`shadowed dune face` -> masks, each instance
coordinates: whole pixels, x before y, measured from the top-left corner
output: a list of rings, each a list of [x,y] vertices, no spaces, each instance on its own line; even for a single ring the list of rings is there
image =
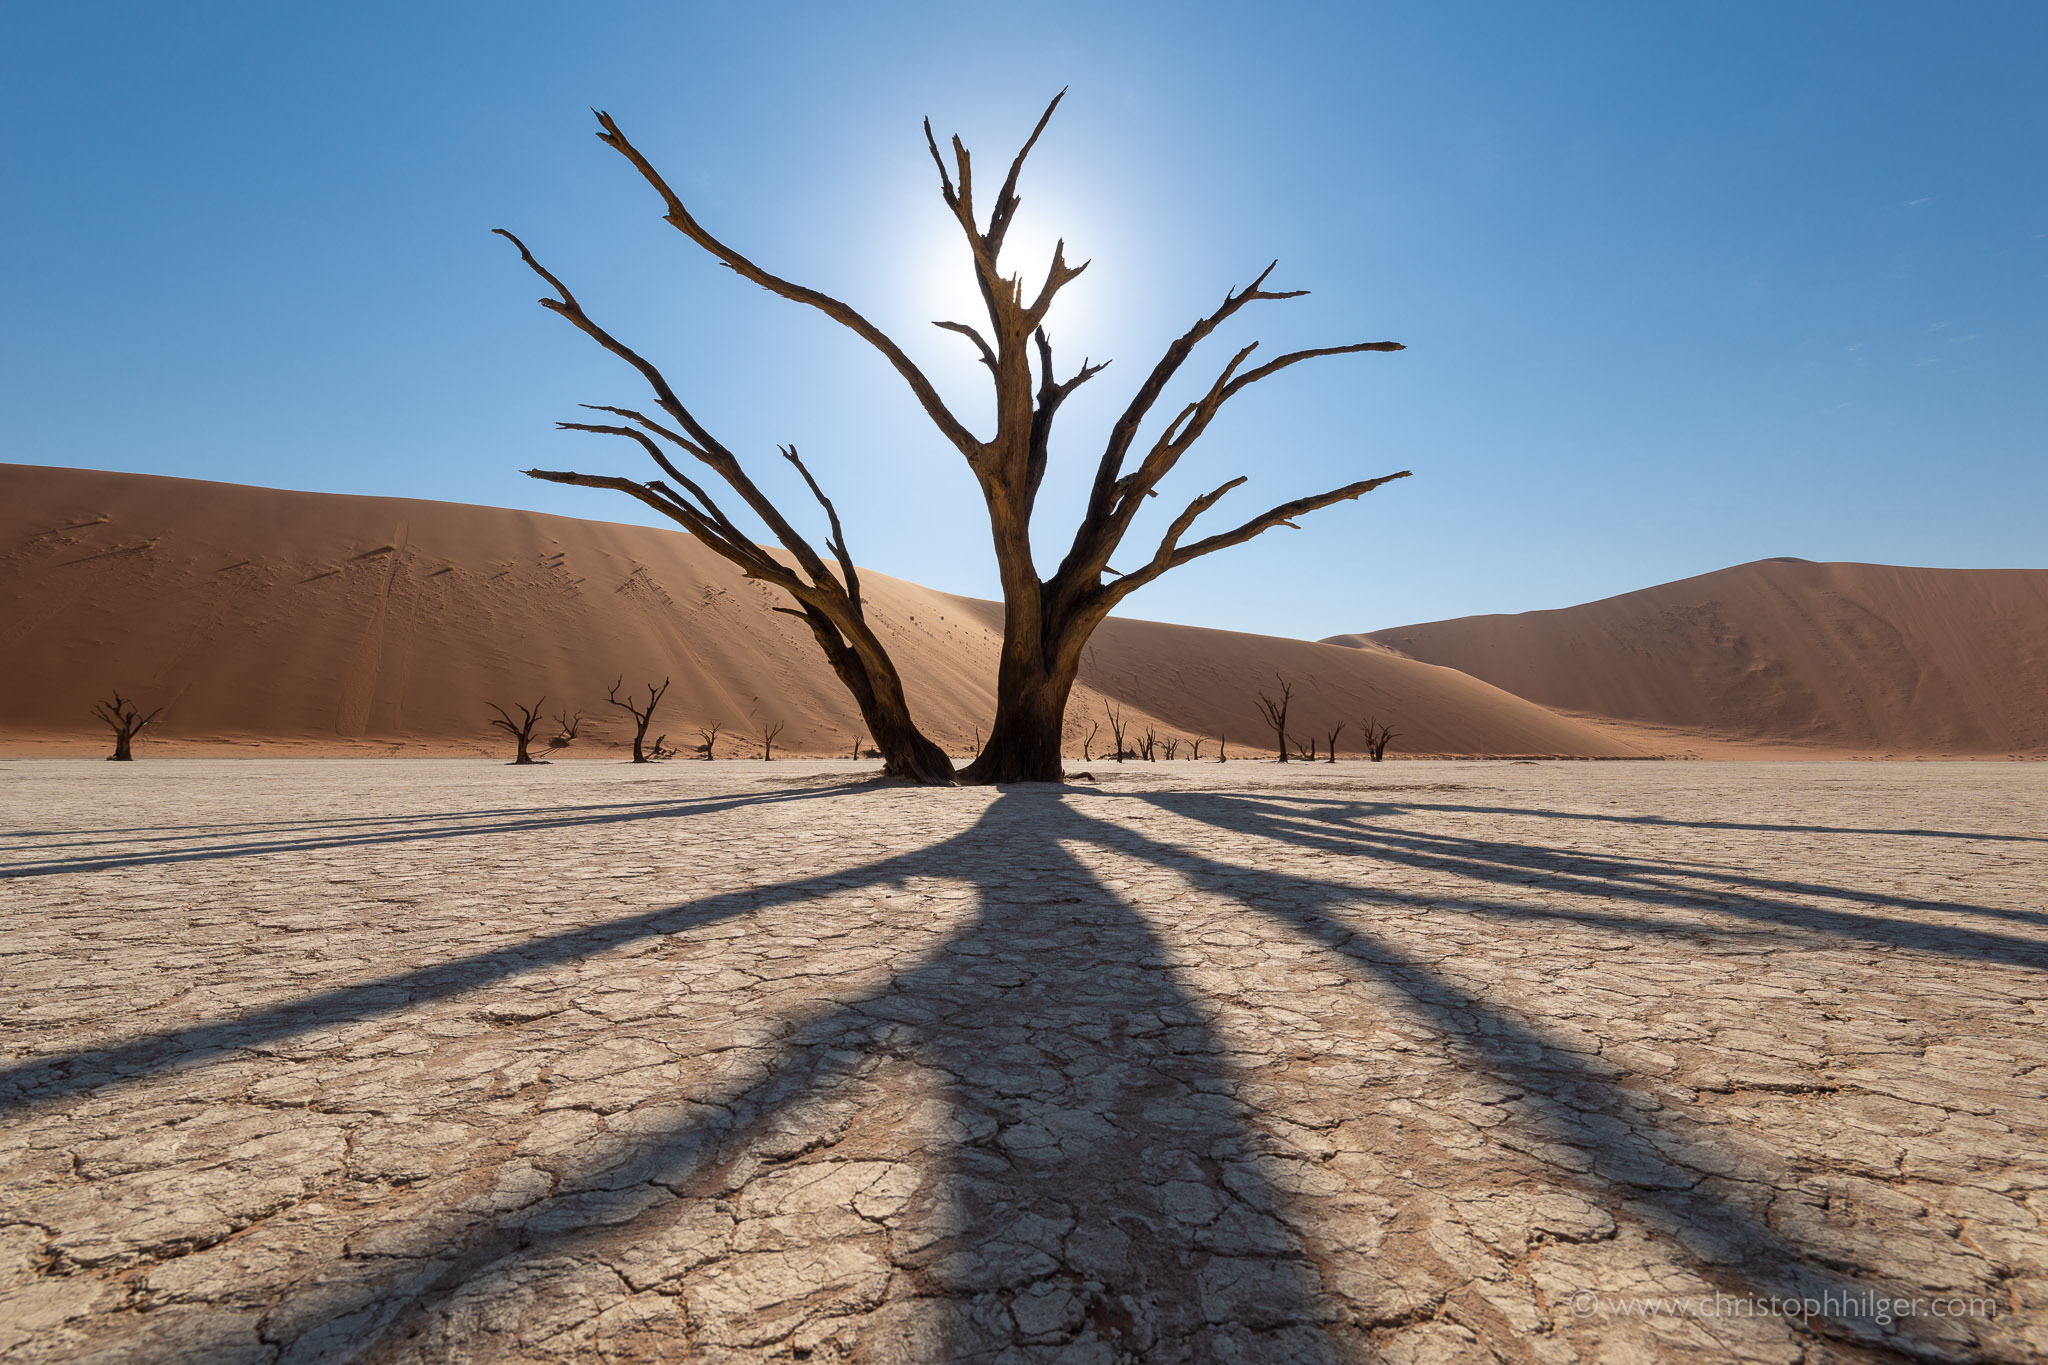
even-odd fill
[[[0,674],[0,744],[99,747],[88,701],[114,686],[167,709],[139,752],[226,743],[302,752],[503,752],[484,704],[547,701],[547,712],[582,709],[588,718],[572,755],[613,754],[631,735],[625,714],[604,705],[606,687],[622,674],[628,690],[674,678],[649,733],[692,747],[699,726],[723,722],[722,757],[759,752],[761,730],[783,720],[778,752],[849,755],[860,720],[801,622],[773,611],[783,600],[677,532],[454,504],[287,492],[146,476],[0,464],[0,612],[9,623],[13,667]],[[1296,686],[1303,734],[1377,715],[1402,731],[1399,753],[1635,755],[1632,745],[1446,668],[1321,644],[1118,620],[1103,627],[1069,712],[1069,751],[1078,754],[1106,694],[1125,706],[1136,732],[1230,737],[1234,754],[1253,753],[1270,741],[1258,726],[1257,694],[1283,669]],[[862,574],[868,608],[899,663],[921,726],[952,753],[964,754],[992,716],[1000,608],[876,574]]]
[[[2048,753],[2048,570],[1946,570],[1778,559],[1762,561],[1562,610],[1469,617],[1331,638],[1328,643],[1375,645],[1463,671],[1530,700],[1574,712],[1806,746],[1908,755]]]

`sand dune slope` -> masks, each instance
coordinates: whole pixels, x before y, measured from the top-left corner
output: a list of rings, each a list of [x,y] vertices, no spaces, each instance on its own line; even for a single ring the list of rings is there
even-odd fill
[[[164,753],[232,743],[260,752],[497,752],[505,746],[487,724],[485,702],[547,701],[591,717],[572,753],[608,755],[630,730],[604,702],[609,682],[675,678],[653,728],[682,740],[716,719],[728,727],[721,753],[756,752],[764,724],[786,722],[778,743],[791,753],[846,754],[858,733],[857,715],[800,622],[769,610],[782,600],[677,532],[505,510],[421,501],[299,493],[136,475],[0,464],[0,609],[10,666],[0,670],[0,742],[15,748],[102,744],[86,705],[112,687],[169,708],[157,741]],[[1104,626],[1069,717],[1075,753],[1106,692],[1162,734],[1229,734],[1235,750],[1250,750],[1257,725],[1256,692],[1281,668],[1296,682],[1300,722],[1314,729],[1374,712],[1401,731],[1397,752],[1613,755],[1640,752],[1623,741],[1444,668],[1326,645],[1116,620]],[[876,574],[863,575],[870,610],[904,672],[921,725],[961,755],[991,715],[1000,608]]]
[[[1464,671],[1531,700],[1572,712],[1693,729],[1735,737],[1857,751],[1956,755],[2048,752],[2048,570],[1949,570],[1781,559],[1761,561],[1562,610],[1471,617],[1332,638],[1332,643],[1370,643]]]

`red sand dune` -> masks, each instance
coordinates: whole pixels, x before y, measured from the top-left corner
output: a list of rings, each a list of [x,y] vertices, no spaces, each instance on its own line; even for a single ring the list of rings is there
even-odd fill
[[[787,722],[778,744],[792,754],[847,754],[858,732],[858,717],[799,621],[769,611],[783,600],[678,532],[466,505],[292,492],[147,476],[0,464],[0,603],[9,665],[0,671],[0,752],[98,752],[107,742],[87,706],[113,688],[168,711],[137,752],[364,753],[499,753],[507,744],[487,726],[486,703],[548,699],[547,710],[580,709],[590,718],[571,754],[610,756],[631,730],[605,702],[606,687],[622,672],[630,689],[670,674],[675,680],[652,729],[693,745],[697,726],[723,721],[722,753],[756,752],[764,723]],[[1068,718],[1072,753],[1109,696],[1128,708],[1135,725],[1181,736],[1229,735],[1233,753],[1250,754],[1269,742],[1258,721],[1257,693],[1283,671],[1296,685],[1295,715],[1305,733],[1375,715],[1401,732],[1394,753],[1638,756],[1639,746],[1443,667],[1330,645],[1114,619],[1101,629]],[[992,713],[999,607],[864,573],[869,609],[903,670],[920,724],[961,755]]]
[[[1375,645],[1460,670],[1521,696],[1568,712],[1692,731],[1702,736],[1840,751],[1936,756],[2048,753],[2048,570],[1952,570],[1773,558],[1566,609],[1462,618],[1332,638],[1329,643]]]

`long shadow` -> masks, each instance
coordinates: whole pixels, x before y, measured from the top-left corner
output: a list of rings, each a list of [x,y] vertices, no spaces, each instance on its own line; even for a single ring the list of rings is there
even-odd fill
[[[2048,966],[2048,943],[1987,930],[1896,919],[1864,911],[1834,910],[1784,898],[1791,895],[1831,899],[1862,907],[1919,911],[2048,927],[2048,912],[1888,895],[1819,882],[1798,882],[1724,872],[1709,865],[1610,856],[1492,839],[1435,834],[1383,822],[1406,808],[1392,803],[1317,800],[1210,793],[1103,793],[1109,797],[1137,801],[1197,820],[1327,854],[1371,859],[1476,881],[1609,899],[1620,896],[1639,905],[1795,925],[1829,935],[2032,967]],[[1518,905],[1514,913],[1542,913]],[[1676,881],[1678,871],[1697,885]]]
[[[1207,1012],[1174,980],[1164,945],[1141,916],[1062,846],[1091,832],[1050,793],[1005,793],[966,832],[922,850],[833,875],[832,890],[875,889],[922,877],[971,882],[979,899],[974,918],[880,989],[796,1020],[769,1066],[716,1093],[689,1095],[695,1120],[657,1134],[611,1168],[556,1171],[561,1197],[512,1219],[470,1228],[432,1252],[450,1267],[405,1304],[379,1285],[335,1305],[357,1339],[378,1337],[377,1358],[430,1359],[479,1346],[469,1334],[477,1299],[573,1257],[594,1260],[660,1239],[679,1211],[671,1199],[609,1225],[598,1215],[648,1187],[701,1200],[730,1187],[729,1171],[780,1132],[784,1151],[814,1142],[803,1111],[857,1085],[861,1060],[890,1056],[930,1077],[948,1116],[937,1139],[920,1154],[924,1181],[906,1200],[891,1265],[918,1285],[916,1299],[860,1329],[864,1349],[889,1360],[986,1360],[1031,1341],[1089,1341],[1144,1361],[1246,1360],[1341,1361],[1358,1352],[1329,1328],[1335,1312],[1292,1225],[1312,1220],[1270,1180]]]
[[[205,861],[553,830],[707,814],[738,808],[848,794],[873,785],[862,780],[822,787],[706,798],[687,798],[595,808],[572,807],[524,818],[499,818],[500,812],[484,812],[486,819],[452,826],[443,823],[448,817],[433,812],[381,821],[401,828],[217,845],[206,848],[0,864],[0,879],[102,871],[132,867]]]
[[[1494,1008],[1352,920],[1372,901],[1426,908],[1459,900],[1241,867],[1079,810],[1060,792],[1005,792],[970,830],[909,855],[565,933],[222,1023],[134,1040],[106,1053],[42,1060],[0,1074],[20,1105],[215,1056],[343,1016],[385,1012],[467,991],[490,980],[774,905],[924,876],[971,881],[981,898],[975,919],[881,990],[805,1014],[760,1072],[715,1095],[686,1095],[697,1118],[651,1135],[631,1161],[560,1173],[562,1194],[513,1219],[455,1233],[433,1253],[451,1266],[437,1283],[391,1298],[373,1325],[389,1346],[430,1340],[453,1303],[552,1255],[641,1236],[669,1205],[599,1226],[576,1199],[633,1188],[701,1195],[710,1171],[815,1100],[851,1083],[862,1057],[896,1056],[934,1075],[953,1119],[920,1215],[935,1237],[899,1258],[928,1299],[904,1325],[901,1358],[982,1359],[1031,1337],[1018,1303],[1058,1301],[1066,1341],[1092,1339],[1147,1360],[1341,1358],[1355,1345],[1296,1233],[1317,1221],[1275,1187],[1203,1006],[1176,983],[1149,922],[1068,851],[1085,846],[1139,859],[1277,922],[1368,978],[1383,979],[1520,1095],[1511,1122],[1583,1157],[1581,1183],[1629,1206],[1700,1259],[1722,1286],[1784,1296],[1866,1288],[1672,1162],[1656,1144],[1660,1122],[1626,1104],[1620,1084],[1532,1025]],[[1804,924],[1819,933],[1906,942],[1905,926],[1870,916],[1674,889],[1645,864],[1402,833],[1331,829],[1281,802],[1197,794],[1116,794],[1204,827],[1346,856],[1362,867],[1390,863],[1525,887],[1534,882],[1613,902]],[[1936,930],[1956,940],[2043,966],[2042,945],[1972,930]],[[1604,922],[1640,933],[1669,928],[1619,909]],[[1528,913],[1528,907],[1473,900],[1496,913]],[[1775,883],[1735,878],[1736,895]],[[1867,1323],[1842,1328],[1870,1345]]]

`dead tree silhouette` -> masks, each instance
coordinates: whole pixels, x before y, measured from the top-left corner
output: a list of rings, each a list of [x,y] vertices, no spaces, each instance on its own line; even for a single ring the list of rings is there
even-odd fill
[[[644,749],[644,738],[655,709],[670,685],[670,679],[665,677],[659,688],[650,681],[647,685],[649,696],[644,708],[638,705],[631,693],[623,701],[617,696],[624,679],[622,675],[610,688],[607,700],[610,705],[627,710],[634,720],[635,730],[632,745],[632,762],[639,763],[651,761],[651,756]]]
[[[775,740],[785,727],[785,722],[777,721],[763,729],[762,737],[764,761],[772,761],[772,751]]]
[[[1277,699],[1262,692],[1258,695],[1260,706],[1267,725],[1275,731],[1278,761],[1284,763],[1289,761],[1287,728],[1289,707],[1291,703],[1291,684],[1283,677],[1276,676],[1281,691]]]
[[[1278,505],[1236,526],[1184,544],[1196,521],[1247,479],[1242,475],[1191,499],[1141,566],[1124,574],[1110,568],[1139,511],[1232,398],[1259,381],[1310,358],[1405,349],[1391,340],[1297,350],[1245,369],[1256,343],[1240,348],[1198,399],[1189,403],[1140,451],[1138,431],[1197,346],[1249,303],[1301,297],[1306,291],[1265,289],[1277,261],[1183,332],[1167,349],[1109,429],[1085,510],[1057,571],[1042,580],[1034,558],[1029,525],[1047,465],[1053,420],[1066,398],[1105,367],[1086,361],[1065,380],[1057,379],[1046,323],[1056,295],[1087,267],[1066,264],[1063,242],[1056,246],[1042,284],[1028,296],[1022,277],[1002,274],[1001,251],[1020,202],[1016,187],[1025,162],[1064,95],[1052,99],[1014,160],[983,221],[974,200],[970,152],[956,136],[950,169],[927,120],[924,129],[943,201],[963,233],[990,333],[958,320],[935,324],[969,339],[990,373],[996,399],[994,431],[982,438],[955,415],[924,373],[900,346],[850,305],[767,271],[711,233],[609,115],[599,112],[600,140],[626,158],[663,201],[666,222],[740,276],[787,299],[819,310],[877,349],[904,380],[926,416],[972,470],[987,507],[1003,593],[1005,620],[991,736],[959,780],[979,783],[1059,780],[1065,711],[1090,635],[1121,601],[1173,569],[1409,475],[1405,469]],[[498,228],[557,295],[541,302],[637,370],[651,388],[666,423],[624,407],[597,406],[629,424],[562,423],[562,427],[635,440],[670,481],[529,469],[531,477],[625,492],[677,522],[708,547],[792,597],[818,643],[862,710],[892,773],[924,782],[951,782],[953,767],[913,722],[896,667],[862,613],[858,581],[835,510],[790,446],[781,448],[827,514],[836,575],[743,469],[737,457],[696,420],[658,368],[590,319],[572,293],[510,233]],[[789,569],[752,542],[669,458],[672,449],[707,467],[759,517],[796,563]]]
[[[1383,761],[1386,749],[1393,738],[1398,737],[1397,733],[1376,722],[1376,718],[1369,718],[1363,723],[1364,739],[1369,760],[1377,763]]]
[[[1344,723],[1338,723],[1327,735],[1327,752],[1326,763],[1335,764],[1337,760],[1337,739],[1346,727]]]
[[[498,715],[488,723],[503,730],[515,739],[517,747],[513,765],[530,765],[536,762],[528,752],[535,728],[542,716],[541,708],[547,700],[544,696],[531,707],[515,703],[514,708],[520,715],[517,721],[502,707],[495,702],[485,703]]]
[[[93,715],[107,725],[114,733],[115,749],[107,761],[133,761],[132,742],[135,736],[152,723],[161,715],[164,708],[158,707],[146,714],[141,713],[138,705],[124,698],[115,690],[109,700],[94,703],[91,709]]]
[[[713,721],[706,727],[699,727],[697,732],[702,743],[694,747],[694,751],[702,755],[706,761],[715,761],[715,744],[723,727],[721,721]]]
[[[1122,764],[1129,755],[1125,742],[1125,732],[1126,724],[1123,712],[1117,704],[1106,699],[1104,703],[1113,743],[1115,761]]]
[[[548,740],[546,752],[551,755],[567,748],[578,736],[581,724],[584,718],[582,712],[578,711],[572,714],[559,711],[555,717],[559,732]]]

